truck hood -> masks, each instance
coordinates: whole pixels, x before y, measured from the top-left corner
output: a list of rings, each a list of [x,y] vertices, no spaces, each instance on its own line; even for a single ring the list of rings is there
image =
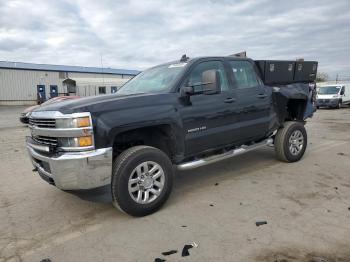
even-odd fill
[[[134,108],[140,106],[156,105],[157,103],[162,104],[168,99],[162,99],[161,97],[166,97],[170,95],[170,93],[166,93],[150,94],[143,93],[139,94],[123,95],[116,94],[102,95],[82,98],[74,100],[63,101],[59,103],[43,106],[34,111],[58,111],[64,114],[69,114],[79,112],[87,112],[96,113],[111,110],[116,110],[130,108]]]

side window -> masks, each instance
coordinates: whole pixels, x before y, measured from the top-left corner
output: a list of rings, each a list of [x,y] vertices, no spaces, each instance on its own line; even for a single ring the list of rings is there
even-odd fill
[[[186,84],[190,85],[194,85],[195,90],[198,91],[204,89],[205,89],[205,85],[201,86],[202,79],[202,75],[205,71],[214,69],[218,71],[220,76],[220,87],[221,91],[224,91],[229,89],[228,82],[225,69],[223,64],[219,61],[209,61],[207,62],[203,62],[197,65],[193,68],[191,73],[186,82]]]
[[[104,86],[99,86],[99,94],[106,94],[106,87]]]
[[[235,83],[235,87],[240,89],[247,88],[257,87],[257,86],[261,85],[261,82],[257,76],[253,66],[250,62],[246,61],[230,61],[230,63],[232,70],[234,78]]]

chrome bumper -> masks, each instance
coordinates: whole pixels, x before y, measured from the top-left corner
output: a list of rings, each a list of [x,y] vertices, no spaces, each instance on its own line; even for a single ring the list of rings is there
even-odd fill
[[[111,182],[112,164],[112,148],[105,148],[84,152],[71,152],[51,157],[45,156],[33,148],[27,142],[27,148],[32,162],[42,178],[48,182],[63,190],[69,190],[90,189],[106,185]]]

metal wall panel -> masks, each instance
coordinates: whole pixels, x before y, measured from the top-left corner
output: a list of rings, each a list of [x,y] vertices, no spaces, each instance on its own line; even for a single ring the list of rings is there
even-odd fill
[[[22,100],[26,101],[30,100],[34,101],[37,97],[37,85],[45,85],[47,96],[50,92],[49,85],[57,85],[60,93],[62,90],[62,81],[59,81],[58,76],[58,72],[32,71],[26,70],[0,69],[0,100]]]
[[[59,77],[59,73],[60,72],[27,70],[7,69],[0,68],[0,104],[26,104],[35,103],[37,98],[37,85],[45,85],[46,91],[46,97],[50,98],[50,85],[58,85],[58,93],[65,93],[67,90],[62,83],[63,79]],[[98,95],[98,86],[106,86],[106,92],[107,94],[111,92],[111,86],[120,86],[131,78],[133,76],[123,75],[85,73],[72,73],[70,72],[65,75],[73,80],[75,78],[80,79],[87,78],[83,83],[77,83],[77,95],[82,96],[89,96]],[[105,78],[105,85],[96,80],[101,78]]]

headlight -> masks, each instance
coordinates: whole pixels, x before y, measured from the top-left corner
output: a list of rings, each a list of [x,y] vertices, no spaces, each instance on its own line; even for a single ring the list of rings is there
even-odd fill
[[[64,148],[66,147],[73,148],[80,147],[84,147],[93,146],[93,138],[90,134],[90,136],[86,136],[74,138],[60,138],[59,141],[59,146]]]
[[[89,116],[85,116],[87,117],[69,118],[60,118],[56,119],[56,128],[78,128],[87,127],[91,127],[91,120]]]

